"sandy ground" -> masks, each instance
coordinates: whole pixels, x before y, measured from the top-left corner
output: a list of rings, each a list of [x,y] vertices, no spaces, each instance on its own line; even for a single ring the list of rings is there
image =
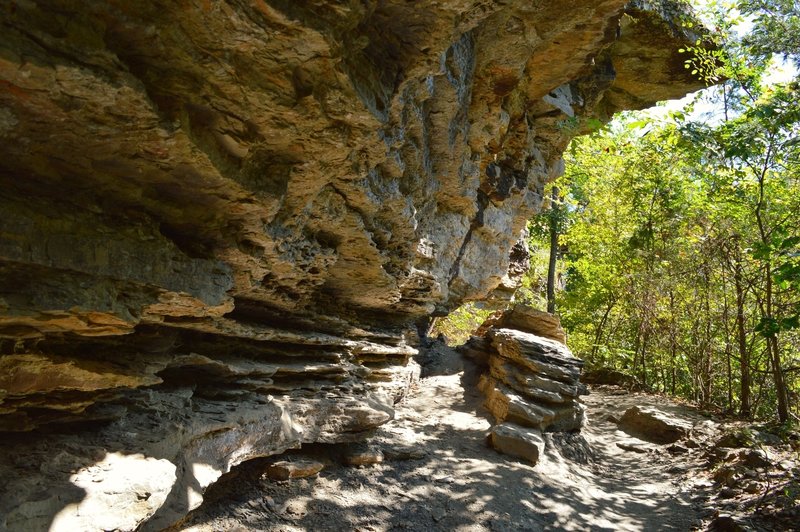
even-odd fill
[[[461,531],[572,530],[644,531],[657,530],[690,530],[701,526],[710,483],[702,473],[699,455],[691,453],[673,456],[662,446],[646,443],[621,432],[609,416],[619,417],[631,405],[651,405],[700,425],[704,419],[688,409],[653,396],[595,390],[585,398],[589,419],[583,434],[549,434],[546,455],[535,467],[495,452],[485,444],[490,422],[475,385],[476,373],[470,362],[436,368],[440,374],[423,378],[408,399],[398,407],[396,419],[384,427],[369,444],[369,449],[383,451],[384,462],[360,467],[338,465],[336,455],[350,450],[342,446],[313,446],[302,449],[299,455],[323,460],[329,464],[317,477],[284,481],[268,480],[263,473],[270,460],[249,462],[208,493],[206,503],[174,530],[208,531],[227,530],[295,531],[300,530],[457,530]]]

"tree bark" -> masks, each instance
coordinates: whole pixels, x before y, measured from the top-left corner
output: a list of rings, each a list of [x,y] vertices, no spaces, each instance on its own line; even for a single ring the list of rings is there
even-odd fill
[[[610,313],[617,301],[616,295],[614,296],[609,303],[602,318],[597,326],[594,341],[592,348],[592,360],[596,360],[597,354],[603,335],[604,329]],[[601,361],[604,365],[605,360]]]
[[[783,423],[789,419],[788,394],[781,366],[781,361],[777,331],[769,330],[767,337],[767,344],[773,371],[773,379],[775,388],[779,421]],[[770,236],[764,218],[765,196],[765,184],[768,167],[766,162],[758,175],[759,197],[755,211],[755,215],[758,226],[761,243],[767,248],[770,244]],[[765,306],[763,316],[766,323],[771,327],[775,320],[773,306],[774,292],[772,278],[772,261],[769,255],[764,264],[765,290],[764,302]],[[772,152],[772,145],[767,149],[766,160],[770,160]]]
[[[740,415],[745,418],[750,418],[752,414],[751,399],[751,389],[752,383],[750,367],[750,353],[747,344],[747,337],[745,329],[745,292],[743,280],[741,258],[737,249],[735,253],[733,266],[734,270],[734,285],[736,297],[736,331],[740,363]]]
[[[555,284],[556,268],[558,248],[558,225],[559,209],[558,205],[559,199],[559,190],[557,186],[553,186],[551,196],[551,202],[549,222],[550,240],[550,250],[547,279],[547,312],[555,314]]]

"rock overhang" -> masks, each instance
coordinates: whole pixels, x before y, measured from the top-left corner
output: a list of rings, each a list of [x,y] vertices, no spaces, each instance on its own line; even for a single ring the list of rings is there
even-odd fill
[[[143,454],[176,465],[176,485],[187,487],[192,471],[185,457],[205,439],[225,434],[253,451],[206,458],[221,472],[241,460],[309,442],[357,438],[391,417],[391,406],[413,377],[414,321],[487,295],[508,277],[510,249],[541,200],[542,186],[563,171],[562,151],[584,121],[681,95],[704,86],[681,67],[680,43],[695,41],[672,20],[673,2],[578,1],[565,10],[563,2],[484,2],[457,0],[425,4],[402,2],[207,2],[194,5],[140,1],[93,3],[45,0],[12,3],[0,12],[0,138],[0,367],[0,427],[5,431],[32,432],[34,455],[68,440],[62,427],[90,427],[95,439],[84,453],[72,444],[67,454],[87,468],[97,449]],[[48,480],[68,478],[53,467],[43,474],[6,462],[6,479],[39,479],[5,486],[18,495],[7,504],[28,502]],[[260,415],[275,428],[273,440],[252,446],[246,430]],[[176,492],[165,499],[155,524],[186,509],[186,496]],[[148,426],[166,425],[170,450],[147,443]],[[39,507],[42,523],[53,517],[46,504]],[[150,509],[139,520],[154,519]]]

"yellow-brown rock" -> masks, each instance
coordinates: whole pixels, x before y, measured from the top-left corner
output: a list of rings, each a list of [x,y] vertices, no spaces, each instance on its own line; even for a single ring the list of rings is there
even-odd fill
[[[119,368],[108,362],[97,362],[35,354],[12,354],[0,357],[0,388],[6,396],[22,396],[35,393],[46,393],[61,390],[90,391],[118,388],[131,388],[159,384],[161,379],[143,372],[127,374],[119,372]]]
[[[228,2],[15,0],[0,4],[0,365],[4,370],[0,387],[0,529],[73,529],[89,522],[103,500],[118,508],[129,499],[111,500],[119,487],[99,468],[108,453],[138,457],[149,467],[128,476],[137,486],[158,485],[159,498],[134,505],[136,516],[110,511],[98,526],[119,530],[165,528],[201,502],[204,489],[237,463],[313,442],[356,441],[387,420],[418,370],[412,360],[425,320],[500,289],[508,297],[525,258],[509,254],[541,200],[543,186],[563,171],[562,151],[591,117],[605,120],[623,107],[640,107],[702,87],[679,63],[678,44],[697,39],[669,22],[675,3],[614,0],[563,2],[448,0],[427,3],[396,0],[354,2],[265,0]],[[514,338],[503,340],[502,357],[513,365],[550,364],[550,359],[513,347]],[[73,470],[99,475],[97,496],[81,487],[89,482]],[[147,475],[175,474],[168,487]]]
[[[324,464],[320,462],[311,460],[283,460],[271,464],[267,469],[266,474],[270,479],[277,480],[285,480],[297,478],[306,478],[316,475],[324,469]]]
[[[561,325],[558,317],[525,305],[517,304],[511,309],[496,313],[484,322],[476,332],[476,336],[482,336],[491,328],[509,328],[557,341],[562,344],[566,345],[566,334]]]

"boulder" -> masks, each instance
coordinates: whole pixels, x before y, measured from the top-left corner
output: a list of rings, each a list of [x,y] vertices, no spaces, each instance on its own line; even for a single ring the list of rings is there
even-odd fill
[[[514,457],[521,458],[534,465],[538,463],[540,457],[544,451],[545,443],[540,430],[523,427],[512,423],[502,423],[492,427],[489,437],[489,441],[491,446],[500,452]]]
[[[529,427],[537,428],[541,430],[568,431],[580,429],[585,419],[585,406],[574,400],[554,404],[545,402],[541,398],[532,395],[524,396],[513,391],[507,387],[490,378],[484,377],[479,386],[486,396],[485,406],[493,415],[498,423],[508,420]]]
[[[661,444],[674,443],[681,439],[689,436],[691,432],[691,424],[682,420],[673,417],[665,413],[652,408],[633,406],[626,410],[619,422],[619,428],[632,435],[651,442]]]
[[[757,449],[746,449],[739,452],[739,459],[744,466],[751,468],[768,468],[774,465],[765,451]]]
[[[85,491],[82,499],[73,505],[65,507],[54,516],[50,528],[58,530],[94,530],[135,529],[144,521],[143,517],[155,514],[168,498],[176,479],[176,466],[167,460],[149,457],[139,454],[127,455],[119,453],[108,453],[97,463],[82,467],[70,476],[70,481],[75,487]],[[34,504],[26,503],[15,511],[13,517],[20,518],[24,515],[31,515],[31,521],[18,521],[19,529],[32,530],[40,512],[55,502],[44,499],[38,509]]]
[[[573,356],[565,344],[529,331],[560,330],[559,318],[518,304],[513,309],[491,316],[477,331],[483,334],[482,338],[475,337],[460,349],[477,361],[484,360],[488,370],[479,380],[479,387],[486,396],[485,405],[500,424],[507,421],[542,430],[570,431],[579,429],[583,425],[585,409],[578,400],[578,396],[585,391],[579,380],[583,362]],[[512,324],[519,324],[524,330],[506,328]],[[545,322],[540,328],[539,321]]]
[[[621,371],[603,367],[585,371],[582,377],[582,382],[594,385],[611,385],[618,386],[630,389],[636,389],[641,387],[637,380],[634,376]]]
[[[577,385],[579,379],[583,361],[572,356],[571,351],[564,345],[555,341],[528,333],[509,329],[492,329],[490,333],[492,340],[492,344],[500,357],[515,363],[526,371],[569,384]]]
[[[737,448],[750,447],[755,444],[753,432],[749,429],[745,428],[734,429],[728,430],[714,443],[714,447],[719,448]]]

